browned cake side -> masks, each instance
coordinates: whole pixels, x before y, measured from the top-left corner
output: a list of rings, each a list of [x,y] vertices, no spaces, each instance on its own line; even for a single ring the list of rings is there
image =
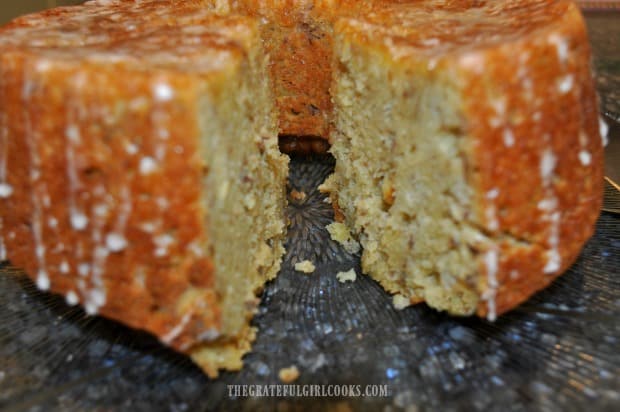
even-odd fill
[[[471,137],[471,162],[469,178],[476,193],[477,218],[498,241],[497,269],[488,264],[494,250],[488,250],[477,260],[482,277],[477,286],[480,294],[489,297],[480,302],[476,313],[486,316],[493,307],[490,301],[494,294],[495,308],[498,314],[512,309],[565,272],[578,256],[585,242],[592,236],[602,203],[604,163],[602,139],[599,130],[598,109],[591,64],[591,53],[584,21],[576,4],[564,1],[542,9],[539,15],[531,14],[552,27],[541,29],[540,38],[516,41],[514,47],[498,47],[485,55],[485,80],[480,80],[476,68],[462,64],[464,80],[468,83],[464,108]],[[498,112],[493,93],[484,82],[499,84],[499,92],[505,95],[504,125],[510,128],[515,141],[514,150],[505,150],[507,129],[492,127]],[[514,28],[524,18],[519,16],[505,22]],[[501,240],[504,236],[517,242]],[[513,243],[526,243],[522,248]],[[518,67],[516,74],[510,67]]]
[[[336,191],[348,221],[362,237],[364,269],[394,293],[399,293],[414,301],[426,300],[431,306],[461,314],[476,312],[491,318],[516,306],[565,271],[574,262],[586,240],[592,235],[602,200],[603,150],[585,26],[577,6],[567,1],[529,1],[501,2],[449,2],[425,1],[411,5],[378,1],[370,14],[340,21],[335,28],[335,47],[339,65],[332,91],[335,102],[336,131],[333,150],[337,159]]]

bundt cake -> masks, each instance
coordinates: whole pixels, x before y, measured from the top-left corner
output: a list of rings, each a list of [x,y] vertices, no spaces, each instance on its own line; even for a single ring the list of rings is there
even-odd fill
[[[0,29],[0,258],[23,268],[40,289],[64,294],[68,302],[152,333],[164,343],[191,356],[211,377],[221,369],[238,370],[255,332],[248,324],[257,306],[257,292],[279,270],[285,232],[284,208],[287,159],[278,149],[278,133],[286,151],[325,151],[328,138],[337,163],[334,175],[323,186],[361,246],[363,270],[406,304],[425,301],[432,307],[459,315],[476,314],[494,319],[552,281],[572,263],[591,233],[602,202],[602,145],[584,21],[572,1],[520,0],[516,1],[448,0],[393,1],[311,0],[95,0],[80,6],[59,8],[19,18]]]

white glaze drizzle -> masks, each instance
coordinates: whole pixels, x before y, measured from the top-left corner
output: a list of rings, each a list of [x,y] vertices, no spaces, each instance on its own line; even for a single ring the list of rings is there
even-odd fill
[[[498,188],[494,188],[490,190],[485,195],[487,199],[494,199],[498,197],[499,193],[499,189]]]
[[[71,306],[75,306],[76,305],[79,303],[79,298],[75,291],[71,290],[66,294],[66,298],[65,299],[67,304]]]
[[[578,155],[580,161],[583,166],[589,166],[591,163],[591,154],[586,150],[581,150]]]
[[[63,260],[60,265],[59,268],[60,273],[63,274],[68,274],[70,270],[70,267],[67,261],[65,260]]]
[[[493,246],[484,254],[484,260],[487,273],[487,290],[484,292],[483,297],[487,303],[487,319],[493,322],[496,318],[496,304],[495,300],[497,293],[498,282],[497,281],[497,276],[499,256],[499,250],[494,246]],[[488,203],[485,210],[489,229],[493,231],[498,229],[499,225],[496,214],[496,207],[494,201],[499,195],[499,188],[493,188],[486,192],[485,197]]]
[[[144,156],[140,161],[139,167],[139,171],[141,175],[148,175],[154,172],[157,168],[157,163],[152,157],[148,156]]]
[[[91,217],[92,221],[91,234],[92,243],[94,248],[90,265],[89,264],[90,274],[90,289],[84,294],[84,307],[86,312],[91,315],[97,314],[99,310],[106,302],[107,298],[107,294],[103,277],[105,266],[109,252],[106,246],[106,240],[102,233],[110,210],[105,202],[105,187],[101,184],[93,189],[93,203]],[[102,203],[97,203],[97,199],[101,199]]]
[[[184,315],[179,323],[167,333],[160,338],[162,342],[168,345],[172,343],[183,331],[186,327],[190,320],[194,312],[190,311]]]
[[[67,126],[65,130],[67,166],[67,176],[69,183],[69,221],[73,230],[84,230],[88,224],[88,218],[84,212],[78,207],[77,200],[77,193],[81,186],[80,180],[75,159],[75,147],[81,144],[82,138],[78,124],[81,117],[81,107],[76,103],[74,98],[69,98],[69,101],[74,103],[69,107],[67,118]],[[72,84],[77,90],[77,95],[79,95],[79,91],[86,83],[84,76],[80,73],[73,78]]]
[[[6,183],[7,158],[8,144],[8,128],[6,108],[5,85],[6,74],[3,65],[0,65],[0,137],[0,183]]]
[[[158,164],[164,162],[169,145],[164,142],[170,138],[170,129],[169,131],[170,116],[166,107],[168,103],[174,96],[174,91],[165,78],[159,78],[153,86],[153,106],[150,118],[155,137],[156,137],[154,152],[154,159],[147,157],[143,158],[140,164],[140,169],[142,173],[143,162],[147,159],[152,160],[152,167],[148,169],[148,172],[142,174],[148,174],[153,172]]]
[[[107,302],[107,293],[103,276],[105,272],[106,263],[110,252],[116,253],[125,249],[127,245],[125,234],[126,227],[132,208],[131,189],[124,185],[119,194],[121,204],[113,230],[104,236],[103,231],[110,212],[108,204],[112,199],[103,185],[99,185],[92,191],[93,203],[91,217],[91,240],[94,247],[91,262],[78,264],[78,273],[84,277],[89,276],[88,289],[86,281],[79,279],[78,284],[84,298],[84,308],[88,314],[93,315],[98,313],[100,308]],[[69,132],[67,136],[77,137],[74,132]]]
[[[70,105],[68,108],[65,133],[66,163],[66,171],[68,183],[69,223],[75,231],[83,231],[88,226],[89,222],[88,216],[85,213],[78,205],[78,193],[82,186],[77,169],[76,156],[76,147],[82,143],[81,134],[78,125],[82,117],[82,111],[79,91],[85,82],[83,76],[79,74],[72,79],[71,86],[77,89],[76,93],[68,99]],[[82,298],[88,296],[88,289],[86,279],[90,271],[90,264],[83,261],[84,257],[84,247],[81,241],[81,236],[77,236],[76,241],[75,260],[78,262],[76,266],[77,274],[81,277],[75,282]],[[62,273],[69,273],[70,267],[67,261],[62,261],[60,269]],[[79,302],[79,297],[76,292],[76,297]]]
[[[159,80],[161,81],[156,82],[153,88],[153,93],[155,98],[159,101],[165,102],[170,100],[174,97],[174,92],[172,88],[168,83],[163,80]]]
[[[13,189],[11,185],[7,183],[0,183],[0,198],[8,198],[12,195],[13,191]]]
[[[84,106],[79,103],[80,90],[87,85],[87,79],[83,73],[78,73],[72,79],[72,84],[77,94],[70,100],[74,103],[68,110],[67,125],[65,130],[67,165],[67,174],[69,182],[69,191],[70,223],[72,228],[77,231],[82,231],[89,226],[92,248],[90,262],[84,260],[84,246],[81,240],[81,236],[77,237],[76,261],[78,261],[77,270],[80,277],[76,282],[82,298],[84,308],[87,314],[92,315],[97,314],[99,310],[106,302],[106,291],[102,276],[105,262],[109,252],[105,245],[105,240],[102,234],[102,229],[105,224],[109,208],[105,202],[105,188],[101,185],[96,186],[91,194],[92,203],[90,216],[78,205],[78,193],[82,186],[79,176],[76,159],[76,147],[82,144],[80,125],[84,116]]]
[[[196,256],[197,257],[203,257],[205,253],[198,240],[193,241],[187,245],[186,250],[190,252]]]
[[[488,200],[487,205],[485,209],[485,215],[487,223],[489,230],[494,231],[498,229],[499,225],[497,218],[496,207],[493,201],[498,195],[499,193],[498,189],[493,189],[486,192],[485,196]]]
[[[220,336],[221,336],[220,332],[216,329],[214,328],[210,328],[201,333],[197,336],[197,340],[202,342],[205,341],[212,341],[216,339]]]
[[[548,38],[549,43],[553,44],[556,48],[556,51],[558,59],[561,64],[565,64],[567,61],[569,53],[569,47],[568,40],[562,37],[556,33],[552,33]]]
[[[461,56],[458,63],[462,67],[470,70],[475,73],[479,74],[483,73],[485,66],[486,61],[483,53],[479,52],[470,52]]]
[[[0,199],[6,199],[11,195],[13,191],[12,187],[8,184],[6,179],[8,148],[8,128],[6,111],[5,94],[4,90],[5,86],[4,82],[5,76],[4,67],[0,65],[0,151]],[[4,237],[4,227],[3,216],[0,216],[0,262],[7,260],[7,255]]]
[[[586,167],[591,164],[591,154],[588,150],[587,146],[589,142],[589,138],[587,134],[582,130],[580,130],[579,135],[579,142],[581,149],[578,154],[578,158],[581,164]]]
[[[500,117],[504,117],[506,113],[506,102],[505,98],[495,98],[497,99],[492,99],[490,103],[494,110]]]
[[[546,149],[543,153],[541,159],[540,168],[540,172],[544,185],[547,186],[551,183],[552,174],[555,168],[556,162],[556,157],[551,149]]]
[[[507,128],[505,128],[503,134],[503,140],[505,147],[509,148],[513,146],[515,142],[514,135],[511,129]]]
[[[48,227],[53,229],[57,228],[58,224],[58,220],[54,217],[52,216],[48,218]]]
[[[30,159],[29,175],[31,188],[32,218],[32,227],[35,250],[35,255],[38,266],[36,278],[36,284],[39,289],[44,291],[49,290],[51,284],[46,266],[46,250],[43,237],[43,208],[41,202],[41,192],[45,192],[45,183],[39,180],[41,176],[41,160],[38,152],[39,148],[39,138],[38,133],[34,133],[32,129],[32,121],[28,109],[30,106],[34,85],[31,83],[32,73],[26,68],[23,74],[22,103],[25,108],[24,113],[24,141],[27,143]]]
[[[173,244],[175,240],[171,235],[167,234],[161,234],[153,238],[153,243],[155,244],[156,248],[154,252],[154,256],[161,257],[167,255],[169,246]]]
[[[0,121],[0,198],[6,199],[12,195],[13,191],[13,187],[8,183],[7,178],[8,140],[8,130],[6,112],[2,110]],[[4,88],[1,84],[0,87]],[[1,72],[0,75],[4,75]]]
[[[138,147],[136,144],[132,143],[127,143],[125,147],[125,150],[127,154],[131,155],[135,155],[138,151]]]
[[[548,260],[543,270],[544,273],[551,273],[555,272],[560,269],[561,265],[561,257],[558,250],[559,242],[559,228],[560,212],[556,211],[549,215],[549,219],[551,223],[550,227],[550,231],[549,240],[550,249],[548,253]]]
[[[550,146],[543,154],[541,161],[540,168],[541,177],[546,194],[546,198],[539,202],[538,208],[544,212],[542,219],[549,222],[549,232],[548,239],[549,249],[547,252],[547,261],[543,269],[543,273],[553,273],[558,271],[561,267],[561,257],[559,253],[559,235],[561,214],[558,209],[558,200],[554,192],[553,183],[553,178],[557,163],[557,159]],[[557,57],[559,62],[562,67],[566,66],[569,55],[569,45],[568,40],[555,32],[548,37],[549,42],[556,47]],[[557,89],[561,94],[565,94],[573,89],[574,81],[573,75],[569,73],[559,79],[557,83]],[[584,156],[582,150],[579,154],[579,158],[582,163],[590,161],[587,157],[588,153]],[[588,141],[581,141],[582,147]]]
[[[499,252],[494,246],[485,253],[484,260],[487,273],[487,289],[484,294],[483,298],[487,301],[487,319],[490,321],[495,321],[497,314],[495,297],[496,299],[498,284],[497,275],[499,260]]]
[[[561,265],[561,257],[558,250],[559,242],[560,219],[561,215],[558,209],[558,201],[553,190],[553,177],[557,162],[556,156],[550,147],[543,152],[540,162],[540,174],[543,186],[546,193],[546,197],[538,203],[538,208],[543,212],[542,219],[549,222],[549,232],[548,239],[549,249],[547,252],[547,261],[543,269],[543,273],[553,273],[560,269]],[[549,140],[548,134],[544,140]]]
[[[557,87],[560,92],[560,93],[565,94],[569,92],[573,87],[574,82],[573,77],[571,74],[569,74],[559,79]]]
[[[5,86],[3,81],[6,75],[4,69],[0,68],[0,115],[0,198],[7,198],[11,196],[13,189],[11,185],[7,181],[7,175],[8,145],[8,128],[7,115],[5,107],[6,103],[5,100]]]
[[[69,107],[67,122],[67,126],[65,132],[66,142],[65,146],[66,150],[67,175],[69,186],[69,196],[68,200],[69,204],[70,222],[72,228],[79,231],[84,230],[88,224],[88,218],[83,211],[78,208],[77,203],[76,194],[81,186],[77,170],[75,158],[75,147],[81,143],[81,137],[79,127],[76,125],[75,112],[79,110],[75,107]]]
[[[4,231],[3,220],[0,216],[0,262],[7,260],[7,254],[6,249],[3,232]]]
[[[117,233],[108,233],[106,236],[106,246],[109,251],[114,253],[119,252],[123,250],[127,247],[127,242],[126,238],[122,235]]]
[[[91,268],[90,270],[91,265],[88,263],[85,262],[78,264],[77,270],[78,268],[78,274],[83,277],[85,277],[89,275]]]
[[[125,234],[127,222],[132,209],[132,201],[131,192],[128,186],[123,186],[120,193],[121,201],[121,205],[114,228],[114,232],[110,233],[106,236],[106,244],[108,249],[112,252],[119,252],[125,249],[128,244]]]

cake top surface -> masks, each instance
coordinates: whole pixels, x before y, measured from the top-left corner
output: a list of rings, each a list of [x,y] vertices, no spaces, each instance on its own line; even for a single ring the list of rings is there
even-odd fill
[[[552,27],[554,23],[561,20],[574,5],[570,1],[528,0],[497,1],[487,0],[439,0],[397,1],[375,1],[368,4],[364,13],[344,18],[338,23],[338,30],[364,38],[370,43],[377,42],[386,45],[395,56],[421,55],[426,56],[441,56],[455,51],[466,52],[506,44],[526,38],[542,29]]]
[[[220,68],[230,60],[230,55],[247,50],[256,34],[256,22],[251,18],[228,14],[232,10],[259,11],[265,9],[280,15],[283,24],[286,16],[314,10],[330,20],[339,20],[336,30],[354,34],[373,42],[384,43],[396,57],[412,55],[439,56],[457,50],[461,52],[502,44],[526,37],[562,18],[573,5],[569,0],[525,0],[503,1],[479,0],[339,0],[268,0],[260,1],[238,0],[94,0],[79,6],[57,8],[17,18],[0,30],[0,49],[32,50],[40,56],[97,62],[120,62],[142,66],[172,68],[183,71],[201,71]]]
[[[39,58],[48,58],[52,61],[72,61],[107,64],[116,63],[135,68],[172,69],[184,72],[206,72],[219,70],[238,60],[239,55],[244,54],[256,37],[257,25],[251,18],[236,16],[218,16],[197,2],[187,1],[152,0],[139,2],[116,0],[98,0],[88,2],[81,6],[62,7],[20,17],[0,29],[0,50],[35,53]]]

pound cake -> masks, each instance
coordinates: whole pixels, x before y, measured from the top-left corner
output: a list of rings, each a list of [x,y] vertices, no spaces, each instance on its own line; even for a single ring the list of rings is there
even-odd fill
[[[191,356],[211,377],[221,368],[238,370],[255,332],[249,325],[261,286],[277,273],[283,252],[286,158],[278,150],[278,133],[284,150],[325,151],[330,141],[337,168],[324,187],[362,246],[362,269],[405,303],[427,302],[431,307],[461,315],[476,313],[491,319],[519,304],[558,276],[573,262],[593,230],[602,199],[602,144],[585,27],[577,7],[570,1],[520,0],[516,1],[432,0],[407,1],[297,0],[98,0],[18,18],[0,30],[0,256],[23,268],[41,289],[64,294],[68,302],[154,334],[164,343]]]
[[[95,2],[82,7],[57,9],[15,20],[0,33],[0,98],[2,139],[0,149],[0,237],[3,251],[14,265],[24,268],[40,289],[64,294],[69,304],[81,304],[89,315],[97,313],[156,335],[162,342],[188,354],[211,376],[216,376],[219,368],[238,369],[255,331],[248,326],[258,303],[256,292],[278,272],[283,252],[286,158],[278,152],[272,93],[264,80],[267,69],[256,22],[243,17],[218,17],[190,3],[144,2]]]

